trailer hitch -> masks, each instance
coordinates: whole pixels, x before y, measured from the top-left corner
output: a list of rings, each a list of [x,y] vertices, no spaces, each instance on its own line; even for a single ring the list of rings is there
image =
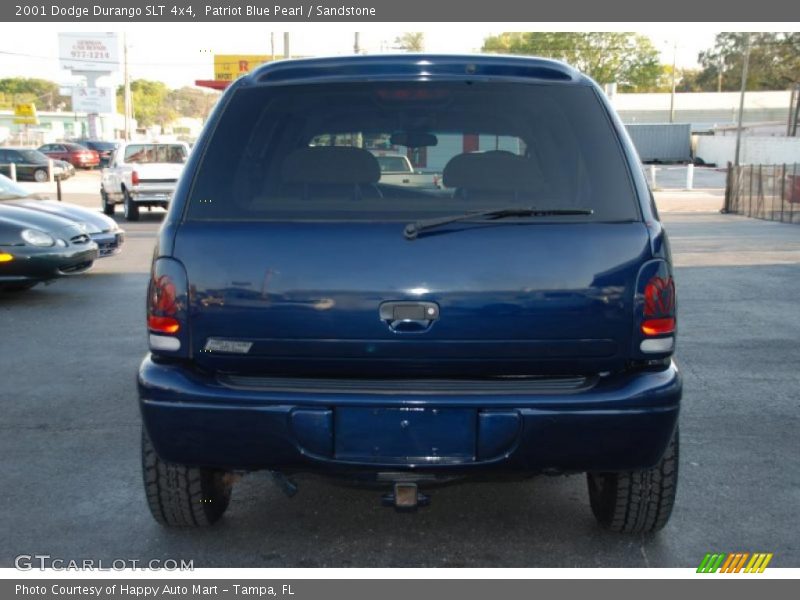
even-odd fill
[[[430,504],[430,496],[419,491],[416,483],[401,482],[396,482],[393,487],[393,491],[382,496],[381,501],[384,506],[393,507],[399,512],[412,512],[421,506],[426,506]]]

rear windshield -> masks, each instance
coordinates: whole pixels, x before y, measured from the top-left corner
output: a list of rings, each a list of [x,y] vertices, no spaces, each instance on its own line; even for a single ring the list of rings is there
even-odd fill
[[[639,219],[630,175],[610,121],[592,87],[582,86],[450,82],[446,83],[377,83],[243,88],[233,93],[198,165],[186,213],[189,220],[407,220],[510,207],[534,207],[546,209],[590,209],[593,214],[550,217],[557,220],[626,221]],[[399,169],[402,156],[409,159],[414,170],[431,177],[384,178],[382,174]]]
[[[126,146],[124,156],[124,162],[137,164],[152,163],[185,163],[187,156],[186,148],[182,145],[164,144],[134,144]]]
[[[380,156],[376,156],[381,172],[409,172],[408,164],[404,157],[390,156]]]

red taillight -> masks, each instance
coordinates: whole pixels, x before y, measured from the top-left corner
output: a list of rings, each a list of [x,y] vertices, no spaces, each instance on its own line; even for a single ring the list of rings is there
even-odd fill
[[[673,316],[668,318],[648,319],[643,322],[641,328],[643,334],[647,336],[653,336],[673,333],[675,330],[675,320]]]
[[[152,280],[148,305],[148,326],[151,331],[174,334],[180,330],[180,322],[174,317],[179,309],[175,284],[168,275],[162,275]]]
[[[153,280],[153,295],[151,299],[151,307],[156,311],[170,315],[177,313],[176,290],[175,285],[171,278],[165,274]]]
[[[644,311],[643,313],[645,317],[658,317],[673,316],[675,308],[675,289],[672,277],[663,278],[656,276],[650,279],[645,288],[644,293]]]
[[[134,170],[131,174],[131,181],[133,185],[138,185],[140,182],[139,176],[138,172]]]
[[[652,276],[644,288],[644,296],[643,319],[641,325],[641,331],[644,336],[658,336],[671,334],[675,332],[675,317],[676,299],[674,282],[671,276]]]
[[[174,317],[163,317],[151,315],[148,318],[148,328],[153,332],[173,334],[178,332],[180,329],[180,324]]]
[[[185,269],[179,261],[168,257],[159,257],[153,262],[152,271],[147,294],[147,325],[149,332],[148,336],[150,349],[155,355],[188,356],[190,351],[189,344],[188,306],[189,292],[188,281]]]

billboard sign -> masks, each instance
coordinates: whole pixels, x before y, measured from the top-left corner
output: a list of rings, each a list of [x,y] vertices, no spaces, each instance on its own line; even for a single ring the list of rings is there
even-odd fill
[[[62,68],[74,71],[86,71],[111,72],[119,70],[120,56],[118,34],[114,33],[70,33],[59,33],[59,63]]]
[[[110,87],[74,87],[72,93],[72,107],[74,112],[85,112],[91,114],[112,113],[116,112],[114,90]]]
[[[271,55],[214,55],[214,79],[218,81],[232,81],[243,75],[247,74],[261,64],[272,60]]]

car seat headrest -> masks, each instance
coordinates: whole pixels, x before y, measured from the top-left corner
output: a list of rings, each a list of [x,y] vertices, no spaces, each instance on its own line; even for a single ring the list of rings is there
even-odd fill
[[[291,152],[283,162],[281,174],[284,183],[321,184],[373,184],[378,182],[381,176],[379,164],[376,158],[368,151],[360,148],[343,146],[318,146],[302,148]]]

